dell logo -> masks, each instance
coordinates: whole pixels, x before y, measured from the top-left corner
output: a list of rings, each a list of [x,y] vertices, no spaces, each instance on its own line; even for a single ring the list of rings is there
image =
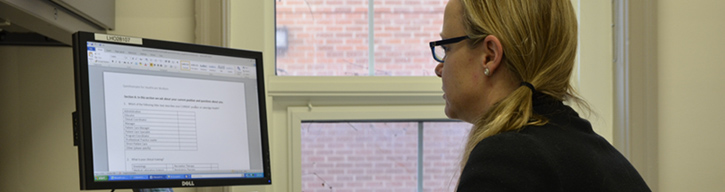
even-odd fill
[[[194,182],[192,181],[181,181],[181,185],[184,186],[194,186]]]

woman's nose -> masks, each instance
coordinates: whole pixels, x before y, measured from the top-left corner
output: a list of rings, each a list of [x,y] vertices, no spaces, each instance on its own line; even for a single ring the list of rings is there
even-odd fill
[[[435,68],[435,73],[438,77],[442,77],[443,67],[443,63],[439,63]]]

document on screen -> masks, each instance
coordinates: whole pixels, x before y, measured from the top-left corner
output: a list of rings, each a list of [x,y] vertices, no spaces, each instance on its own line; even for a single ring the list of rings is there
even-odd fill
[[[124,151],[124,153],[108,153],[109,171],[134,171],[138,172],[169,171],[186,171],[241,170],[250,169],[247,135],[247,115],[244,83],[239,82],[206,80],[186,78],[153,76],[111,72],[104,72],[103,77],[107,141],[108,151]],[[221,148],[229,149],[231,145],[235,150],[220,151]]]

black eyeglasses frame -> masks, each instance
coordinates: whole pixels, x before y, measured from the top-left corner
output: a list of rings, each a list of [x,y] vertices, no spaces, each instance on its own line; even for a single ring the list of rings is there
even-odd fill
[[[443,63],[445,59],[446,58],[437,58],[435,52],[435,47],[438,46],[455,43],[462,41],[470,38],[467,36],[459,36],[461,37],[457,37],[439,40],[440,41],[435,41],[429,42],[429,47],[430,45],[432,55],[434,59],[435,60],[441,63]]]

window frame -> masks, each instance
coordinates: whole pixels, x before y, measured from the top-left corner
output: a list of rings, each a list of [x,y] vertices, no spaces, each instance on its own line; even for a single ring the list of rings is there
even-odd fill
[[[379,106],[323,106],[319,107],[311,106],[291,106],[287,108],[288,115],[287,122],[288,139],[289,143],[287,151],[290,155],[292,159],[288,161],[288,165],[291,169],[287,175],[290,182],[291,181],[290,191],[302,191],[301,182],[301,153],[300,147],[301,141],[301,126],[304,121],[363,121],[367,120],[382,121],[397,121],[401,120],[420,121],[439,121],[446,118],[443,112],[442,106],[435,105],[427,106],[412,105],[400,106],[392,106],[383,105]]]

